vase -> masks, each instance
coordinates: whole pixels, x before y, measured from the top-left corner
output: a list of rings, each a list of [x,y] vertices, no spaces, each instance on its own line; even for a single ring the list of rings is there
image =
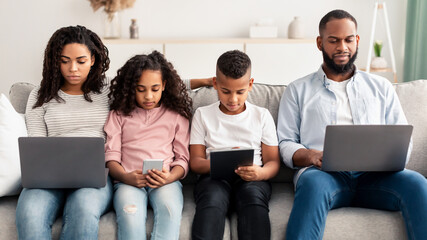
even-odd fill
[[[387,68],[387,60],[386,62],[385,58],[381,57],[373,57],[371,61],[370,67],[373,69],[383,69]]]
[[[120,19],[120,15],[118,11],[114,12],[107,12],[104,17],[105,17],[104,22],[104,38],[109,39],[115,39],[120,38],[121,32],[120,26],[121,28]]]
[[[303,22],[299,16],[295,16],[293,21],[289,24],[288,29],[288,38],[293,39],[300,39],[304,38],[304,27]]]

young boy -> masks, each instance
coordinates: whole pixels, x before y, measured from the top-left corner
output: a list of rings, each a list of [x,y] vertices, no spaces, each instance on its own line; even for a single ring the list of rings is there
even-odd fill
[[[268,110],[251,104],[246,101],[249,92],[252,88],[254,80],[251,76],[251,61],[245,53],[236,50],[223,53],[217,61],[216,75],[213,79],[213,86],[217,90],[220,101],[207,106],[198,108],[195,113],[192,122],[190,142],[190,164],[191,170],[200,175],[194,191],[195,201],[197,206],[192,229],[192,239],[223,239],[225,219],[229,209],[229,205],[233,206],[238,216],[238,239],[270,239],[270,227],[268,203],[271,195],[271,186],[268,180],[277,174],[280,165],[278,144],[274,121]],[[239,167],[235,172],[239,177],[231,181],[211,179],[210,174],[210,159],[209,154],[211,150],[225,147],[255,148],[254,157],[254,162],[253,166]]]

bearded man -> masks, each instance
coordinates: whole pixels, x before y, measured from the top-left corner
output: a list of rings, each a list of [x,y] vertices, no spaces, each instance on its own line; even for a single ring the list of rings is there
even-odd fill
[[[406,227],[408,239],[425,239],[427,232],[425,225],[427,221],[427,180],[419,173],[406,169],[396,172],[326,172],[321,170],[323,153],[323,144],[326,126],[341,124],[408,124],[396,93],[392,85],[387,79],[358,70],[354,64],[357,54],[360,37],[357,34],[357,22],[351,14],[342,10],[334,10],[325,15],[320,21],[316,47],[323,53],[324,61],[318,71],[292,82],[285,90],[280,103],[277,128],[281,155],[286,165],[297,170],[294,178],[295,190],[295,198],[286,233],[286,239],[322,239],[328,212],[332,209],[342,207],[362,207],[402,212]]]

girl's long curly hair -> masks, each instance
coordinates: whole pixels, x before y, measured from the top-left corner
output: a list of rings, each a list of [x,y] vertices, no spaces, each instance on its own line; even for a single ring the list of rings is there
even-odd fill
[[[186,87],[171,63],[166,60],[162,54],[157,51],[153,51],[150,55],[137,55],[128,60],[123,67],[117,71],[117,75],[111,82],[109,97],[110,101],[110,109],[121,113],[127,116],[137,107],[136,96],[136,92],[137,84],[144,70],[152,70],[161,72],[162,80],[166,85],[161,97],[160,103],[166,107],[178,113],[189,120],[192,115],[191,111],[192,105],[192,100],[188,95]]]
[[[65,45],[73,43],[83,44],[89,49],[91,56],[95,56],[95,62],[81,88],[83,92],[85,100],[92,102],[92,101],[89,95],[90,92],[99,93],[104,85],[105,73],[108,70],[110,62],[108,55],[108,50],[97,34],[82,26],[71,26],[58,29],[52,36],[49,41],[45,50],[43,66],[42,80],[40,84],[40,88],[38,92],[38,98],[33,108],[39,107],[53,99],[56,99],[59,103],[64,101],[58,94],[58,92],[63,85],[65,80],[61,72],[61,55]]]

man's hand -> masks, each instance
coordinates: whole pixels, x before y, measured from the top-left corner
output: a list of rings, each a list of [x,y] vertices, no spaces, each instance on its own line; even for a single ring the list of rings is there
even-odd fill
[[[309,149],[307,157],[312,164],[313,165],[319,168],[321,168],[322,165],[323,151],[313,150],[315,149]]]
[[[321,168],[322,165],[323,151],[316,150],[312,149],[299,149],[294,153],[293,160],[295,166],[301,167],[305,167],[313,165],[319,168]]]

